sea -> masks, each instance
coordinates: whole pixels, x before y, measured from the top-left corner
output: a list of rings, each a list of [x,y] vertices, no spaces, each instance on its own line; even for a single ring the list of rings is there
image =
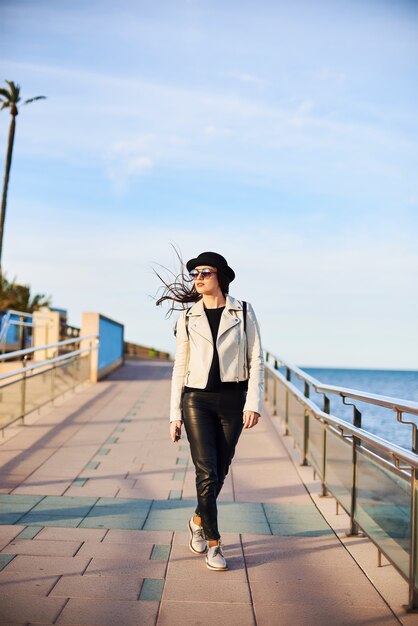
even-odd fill
[[[418,371],[327,368],[299,367],[322,383],[341,386],[348,388],[410,401],[418,402]],[[394,411],[367,403],[347,399],[347,402],[355,402],[357,409],[362,413],[362,428],[404,448],[412,450],[412,426],[398,422]],[[331,406],[331,414],[352,423],[353,407],[344,405],[341,397],[334,394],[328,394]],[[312,391],[310,397],[321,409],[323,405],[323,396]],[[405,413],[403,419],[415,422],[418,426],[418,418]],[[303,383],[292,375],[292,382],[303,391]]]

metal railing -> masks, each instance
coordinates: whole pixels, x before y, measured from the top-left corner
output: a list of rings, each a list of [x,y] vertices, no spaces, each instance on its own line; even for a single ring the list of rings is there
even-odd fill
[[[124,341],[124,355],[128,358],[148,359],[165,360],[171,360],[171,356],[170,353],[165,352],[157,350],[154,348],[140,345]]]
[[[32,319],[33,314],[22,311],[8,309],[6,313],[2,318],[0,326],[0,347],[2,352],[4,353],[6,349],[6,343],[8,331],[11,326],[15,326],[19,327],[19,345],[23,345],[25,341],[25,332],[26,328],[38,327],[46,327],[46,333],[48,332],[48,328],[51,324],[49,322],[42,324],[22,321],[26,318]],[[49,320],[49,316],[38,314],[37,319],[44,319]],[[12,315],[18,316],[19,319],[12,319]]]
[[[379,557],[383,554],[409,583],[409,610],[418,610],[418,448],[417,427],[414,421],[404,419],[404,414],[418,416],[418,403],[322,383],[299,368],[270,353],[266,353],[265,382],[265,399],[273,406],[273,414],[279,416],[283,423],[285,435],[291,435],[301,452],[302,465],[312,465],[315,476],[321,480],[323,496],[331,494],[350,517],[350,535],[358,535],[360,530],[377,546]],[[391,409],[400,423],[412,425],[412,452],[363,429],[361,424],[362,415],[358,407],[347,398]],[[353,423],[330,414],[330,393],[342,397],[342,402],[353,406]],[[310,398],[311,389],[323,396],[322,409]],[[295,377],[303,383],[303,391],[295,385]]]
[[[89,335],[55,343],[8,353],[0,355],[0,361],[21,358],[22,367],[0,375],[0,426],[1,430],[17,421],[24,422],[25,416],[62,395],[70,389],[74,391],[78,385],[90,379],[92,351],[98,348],[98,335]],[[39,350],[54,351],[54,357],[28,364],[29,357]],[[61,348],[70,344],[77,344],[89,339],[89,346],[82,349],[78,348],[56,357]]]

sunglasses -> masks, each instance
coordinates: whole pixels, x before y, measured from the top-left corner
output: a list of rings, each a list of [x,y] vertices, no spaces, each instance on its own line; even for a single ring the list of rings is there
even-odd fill
[[[196,280],[200,275],[203,279],[208,278],[213,274],[216,274],[217,272],[208,268],[199,271],[195,269],[191,270],[189,274],[192,280]]]

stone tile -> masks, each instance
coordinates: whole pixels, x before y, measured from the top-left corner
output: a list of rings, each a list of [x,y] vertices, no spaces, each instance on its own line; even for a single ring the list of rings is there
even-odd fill
[[[64,542],[60,541],[34,541],[29,539],[13,540],[7,547],[3,549],[2,553],[12,553],[18,555],[60,556],[74,556],[81,546],[81,542],[71,541]]]
[[[188,581],[189,585],[191,580],[195,581],[200,580],[207,582],[213,579],[213,575],[217,576],[223,574],[222,580],[233,580],[243,582],[247,580],[245,565],[240,545],[224,546],[224,554],[228,564],[228,570],[221,572],[215,572],[207,568],[205,561],[205,555],[197,555],[192,553],[188,545],[173,545],[168,564],[167,575],[167,580],[181,580]]]
[[[156,514],[160,512],[171,512],[178,515],[188,514],[191,507],[195,507],[197,504],[186,500],[182,500],[173,502],[165,499],[163,500],[153,500],[151,509],[150,513]]]
[[[13,494],[18,494],[35,495],[41,493],[45,496],[49,495],[54,496],[61,496],[68,489],[72,482],[71,478],[70,480],[51,481],[47,478],[38,479],[34,476],[32,476],[14,490]]]
[[[0,494],[0,507],[1,511],[6,512],[17,512],[21,511],[24,512],[29,510],[41,501],[45,496],[22,495],[8,494]]]
[[[100,462],[98,461],[90,461],[85,467],[86,470],[93,470],[97,469],[100,465]]]
[[[158,620],[158,626],[172,626],[179,623],[183,626],[195,626],[199,624],[206,626],[217,626],[220,624],[228,624],[228,626],[255,626],[255,622],[251,605],[246,603],[241,604],[237,603],[207,602],[187,602],[187,611],[183,602],[169,601],[165,600],[164,593]],[[271,621],[268,626],[279,625],[278,621]],[[298,626],[294,622],[291,626]],[[221,573],[213,573],[220,576]],[[309,622],[304,622],[310,626]]]
[[[227,501],[225,502],[221,502],[218,506],[218,510],[226,515],[233,517],[239,517],[243,515],[249,515],[258,516],[262,518],[260,519],[265,519],[265,515],[262,503],[247,502],[243,502]]]
[[[82,493],[86,496],[105,496],[109,497],[116,496],[120,487],[112,480],[105,481],[101,480],[91,479],[79,479],[84,483],[80,486],[73,484],[65,491],[66,495],[77,496],[80,494],[80,490],[82,489]]]
[[[222,534],[222,532],[230,532],[249,533],[264,534],[271,535],[270,527],[267,521],[263,522],[252,521],[251,519],[242,519],[240,520],[236,519],[230,520],[226,519],[226,520],[219,516],[218,521],[219,532]]]
[[[77,527],[81,523],[83,519],[82,517],[64,516],[52,516],[47,513],[43,513],[35,514],[29,513],[20,520],[22,524],[31,525],[47,526],[66,527]]]
[[[167,561],[169,557],[171,549],[171,545],[157,544],[153,547],[150,558],[153,560],[162,560]]]
[[[136,499],[112,498],[100,497],[97,502],[94,509],[98,510],[102,508],[105,509],[105,514],[109,515],[120,512],[121,510],[132,511],[141,511],[148,512],[154,500],[149,499]]]
[[[51,496],[47,496],[31,510],[31,514],[39,514],[37,513],[48,514],[54,516],[62,516],[66,517],[69,515],[76,517],[83,517],[88,514],[91,509],[97,502],[99,498],[61,496],[62,497]]]
[[[4,570],[15,557],[17,555],[13,554],[0,554],[0,571]]]
[[[110,529],[107,533],[103,541],[105,543],[109,542],[124,543],[130,544],[139,542],[152,543],[162,543],[164,544],[171,543],[173,537],[173,533],[169,531],[154,531],[130,530]]]
[[[193,578],[193,584],[190,584],[190,579],[184,578],[182,579],[174,578],[170,570],[169,572],[164,589],[164,601],[190,602],[194,601],[207,602],[211,602],[240,603],[251,603],[251,599],[247,581],[228,579],[228,571],[216,572],[207,569],[204,561],[200,564],[213,576],[204,578],[200,577]],[[230,559],[227,559],[229,567]]]
[[[309,537],[305,537],[270,535],[263,535],[244,533],[241,535],[244,552],[246,557],[253,554],[257,555],[266,553],[279,552],[293,557],[298,555],[317,554],[321,553],[321,559],[327,551],[342,547],[335,535],[327,536]]]
[[[85,571],[90,559],[86,558],[68,557],[36,556],[17,555],[7,567],[7,571],[17,571],[30,572],[31,576],[46,575],[81,574]]]
[[[112,576],[129,577],[136,580],[147,577],[152,578],[164,578],[166,567],[166,562],[137,558],[128,559],[124,561],[117,559],[93,558],[90,562],[84,576],[92,575],[99,576]]]
[[[31,526],[26,526],[16,537],[16,541],[20,540],[33,539],[41,532],[42,528],[43,527]]]
[[[142,582],[141,578],[130,579],[128,578],[119,578],[115,576],[97,576],[91,575],[87,576],[73,575],[66,575],[61,577],[58,583],[51,593],[51,597],[82,598],[112,598],[122,600],[137,600],[139,595]]]
[[[56,623],[62,626],[84,625],[95,626],[133,626],[138,626],[138,624],[150,625],[155,624],[159,606],[159,602],[108,600],[101,600],[100,603],[92,599],[70,599]]]
[[[316,568],[310,573],[300,572],[298,577],[295,571],[290,570],[287,580],[283,578],[284,567],[278,575],[270,577],[268,586],[265,580],[251,581],[250,585],[254,604],[305,604],[315,606],[325,589],[333,590],[331,580],[338,589],[338,593],[331,592],[327,594],[327,603],[354,607],[381,607],[386,606],[381,597],[360,570],[356,576],[349,578],[346,574],[340,575],[335,570],[330,572],[325,568]]]
[[[160,601],[164,586],[165,580],[162,578],[159,579],[155,578],[144,578],[141,588],[139,596],[139,600],[154,601]]]
[[[277,535],[290,535],[303,537],[304,536],[320,536],[335,535],[330,527],[322,523],[316,524],[306,524],[302,523],[282,524],[270,523],[271,533]],[[243,531],[247,533],[252,531]]]
[[[18,522],[24,517],[25,513],[19,512],[15,512],[17,513],[0,513],[0,525],[12,525]]]
[[[150,559],[154,544],[145,542],[137,543],[133,546],[127,543],[116,543],[112,542],[102,543],[93,543],[85,542],[78,553],[78,556],[91,557],[96,557],[110,559],[119,559],[123,560],[128,559]]]
[[[157,518],[153,516],[154,517],[148,517],[146,521],[143,525],[142,529],[148,531],[156,530],[163,531],[175,531],[183,529],[187,520],[184,520],[176,518],[172,519],[168,519],[165,517],[161,517]]]
[[[128,514],[112,515],[90,515],[81,520],[79,526],[82,528],[104,528],[108,529],[115,528],[122,529],[139,530],[143,527],[146,517],[146,515],[139,516],[135,513]]]
[[[46,527],[42,529],[35,539],[36,541],[41,540],[50,541],[48,540],[57,541],[73,541],[82,542],[87,541],[92,542],[94,541],[101,542],[105,536],[107,531],[103,529],[68,528],[56,527]]]
[[[372,624],[380,626],[399,626],[399,622],[387,607],[382,609],[358,607],[352,607],[341,605],[334,605],[319,601],[315,606],[306,604],[283,604],[279,606],[275,604],[267,604],[255,603],[254,608],[257,622],[257,626],[272,626],[272,624],[280,624],[280,626],[297,626],[301,625],[322,626],[326,624],[342,626],[368,626]]]
[[[13,593],[12,595],[2,594],[1,603],[1,623],[5,624],[26,623],[30,620],[37,622],[53,623],[67,601],[63,598],[48,598],[38,597],[34,595],[20,594],[18,595]]]
[[[7,525],[3,526],[0,526],[0,550],[16,537],[20,533],[24,530],[24,527],[19,525]]]
[[[28,571],[11,571],[7,569],[0,572],[0,596],[7,595],[14,595],[25,594],[46,597],[58,580],[58,576],[38,574],[34,577]]]
[[[277,523],[289,523],[303,519],[306,519],[315,521],[319,520],[324,521],[323,517],[313,503],[307,505],[301,504],[285,504],[263,503],[263,507],[266,515],[269,521]]]

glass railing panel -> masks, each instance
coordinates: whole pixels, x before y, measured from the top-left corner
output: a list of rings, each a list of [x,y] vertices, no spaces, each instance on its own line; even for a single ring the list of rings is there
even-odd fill
[[[324,445],[324,426],[321,421],[310,415],[309,418],[309,432],[308,455],[307,455],[309,463],[314,467],[318,474],[319,478],[323,479],[323,467]]]
[[[31,375],[26,375],[25,392],[25,414],[27,414],[52,400],[52,370],[50,369]]]
[[[73,376],[74,368],[73,361],[69,361],[71,362],[66,362],[55,367],[54,384],[54,398],[59,396],[63,394],[72,387],[73,383]]]
[[[270,404],[271,406],[273,405],[274,385],[274,375],[272,374],[267,370],[266,369],[267,382],[266,380],[267,388],[267,400]]]
[[[285,421],[286,411],[286,399],[287,389],[285,384],[281,381],[277,379],[277,413],[283,422]]]
[[[74,386],[89,380],[90,372],[90,356],[88,354],[75,360],[56,365],[54,369],[50,368],[33,374],[27,373],[25,381],[21,379],[0,386],[0,429],[29,413],[39,408],[70,389]]]
[[[289,431],[299,449],[303,450],[304,444],[304,419],[305,412],[304,405],[300,402],[297,399],[291,392],[289,395],[289,402],[288,417]]]
[[[90,355],[85,355],[76,360],[76,383],[78,384],[84,382],[88,380],[90,375]]]
[[[401,572],[407,577],[409,573],[411,519],[410,482],[407,476],[403,476],[395,470],[391,471],[369,453],[362,452],[359,448],[358,453],[357,474],[358,478],[357,503],[355,519],[369,536],[381,549]]]
[[[22,416],[22,381],[16,381],[0,387],[0,428],[3,428],[17,419]]]
[[[328,426],[327,431],[326,456],[326,486],[347,512],[350,512],[351,504],[352,482],[353,473],[352,470],[352,444],[350,440],[343,439],[338,433]]]

